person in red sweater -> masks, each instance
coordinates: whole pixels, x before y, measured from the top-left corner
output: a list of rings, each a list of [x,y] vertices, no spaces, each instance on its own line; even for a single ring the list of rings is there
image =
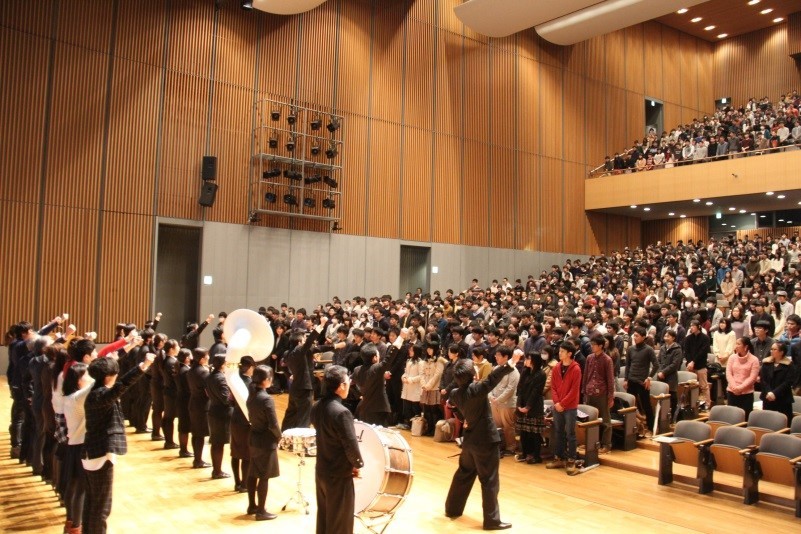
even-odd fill
[[[576,349],[571,342],[563,342],[559,349],[559,357],[560,363],[552,370],[551,387],[553,406],[553,425],[555,445],[554,451],[555,455],[553,460],[545,466],[549,469],[565,468],[568,475],[576,475],[580,471],[575,467],[576,455],[576,430],[577,410],[582,379],[581,369],[578,363],[573,360],[573,355]]]

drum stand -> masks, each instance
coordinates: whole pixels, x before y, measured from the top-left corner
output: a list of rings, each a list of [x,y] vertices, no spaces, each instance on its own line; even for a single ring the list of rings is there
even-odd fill
[[[301,451],[298,455],[299,456],[297,489],[296,490],[281,510],[286,511],[287,507],[290,503],[295,502],[303,507],[306,515],[309,515],[309,508],[310,504],[306,496],[302,491],[302,469],[305,464],[305,451]]]
[[[394,512],[389,514],[384,514],[377,517],[364,517],[361,515],[355,515],[355,516],[366,530],[374,534],[382,534],[390,524],[394,518]]]

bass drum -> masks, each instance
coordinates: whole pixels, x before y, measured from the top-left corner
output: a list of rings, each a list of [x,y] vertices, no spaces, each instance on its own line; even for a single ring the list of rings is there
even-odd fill
[[[394,513],[403,502],[411,487],[413,477],[412,466],[412,450],[401,434],[396,431],[355,421],[355,430],[364,464],[359,478],[354,479],[355,493],[355,514],[373,518]]]

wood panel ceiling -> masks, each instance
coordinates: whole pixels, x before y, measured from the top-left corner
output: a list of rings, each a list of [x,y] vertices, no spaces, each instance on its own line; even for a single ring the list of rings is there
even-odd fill
[[[749,0],[711,0],[702,4],[689,8],[687,12],[682,14],[675,12],[656,19],[657,21],[699,38],[713,42],[721,40],[718,36],[725,33],[727,38],[748,33],[774,25],[786,22],[788,15],[801,10],[801,2],[797,0],[760,0],[755,4],[749,6]],[[692,19],[701,16],[701,20],[693,23]],[[771,9],[770,13],[762,14],[761,11]],[[710,25],[716,26],[712,29],[704,30]],[[774,22],[776,18],[782,18],[782,21]]]

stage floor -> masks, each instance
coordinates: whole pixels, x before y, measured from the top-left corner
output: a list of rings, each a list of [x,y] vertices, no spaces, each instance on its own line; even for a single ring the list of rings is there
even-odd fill
[[[745,506],[734,496],[721,494],[698,495],[692,487],[678,484],[668,487],[658,486],[654,477],[603,466],[571,478],[563,470],[549,471],[541,465],[518,464],[511,457],[501,460],[501,489],[499,498],[502,519],[514,524],[512,532],[566,532],[575,533],[622,532],[730,532],[734,524],[739,531],[797,532],[801,524],[790,509],[764,504]],[[151,442],[148,435],[128,435],[129,452],[116,465],[113,509],[109,522],[110,533],[140,532],[174,534],[186,532],[250,532],[279,531],[299,533],[315,532],[314,458],[307,459],[302,478],[303,490],[311,502],[310,516],[293,504],[285,513],[279,511],[297,488],[297,458],[284,451],[279,452],[281,477],[269,481],[268,510],[279,515],[278,519],[263,524],[246,515],[247,495],[233,492],[233,479],[210,480],[211,469],[192,470],[191,459],[179,459],[175,451],[163,451],[161,442]],[[435,443],[429,438],[413,437],[406,431],[402,433],[414,450],[414,483],[406,501],[401,507],[387,533],[435,532],[439,534],[482,530],[480,489],[476,482],[463,517],[453,521],[444,516],[444,501],[457,460],[458,448],[452,443]],[[11,401],[4,376],[0,380],[0,480],[0,531],[61,533],[65,515],[51,489],[10,457],[8,426]],[[280,420],[287,402],[286,394],[275,397]],[[206,445],[205,460],[210,461]],[[614,455],[627,455],[615,450]]]

